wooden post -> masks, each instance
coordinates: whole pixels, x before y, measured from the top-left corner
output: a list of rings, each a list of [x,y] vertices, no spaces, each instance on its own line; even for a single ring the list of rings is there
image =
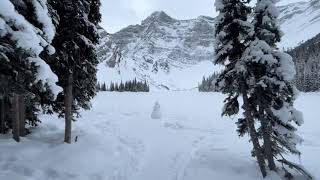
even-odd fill
[[[65,137],[64,142],[71,144],[71,139],[72,123],[73,115],[72,111],[73,97],[72,90],[73,92],[73,75],[71,72],[68,76],[67,85],[64,90],[65,116]]]
[[[4,134],[5,132],[5,99],[3,96],[1,100],[0,98],[0,133]]]
[[[20,121],[19,126],[20,136],[22,136],[22,137],[26,135],[25,121],[26,119],[26,113],[25,100],[23,96],[20,96],[19,99],[19,119]]]
[[[13,101],[13,116],[12,120],[13,122],[12,121],[13,129],[13,139],[18,142],[20,142],[20,124],[19,107],[19,96],[18,94],[14,94]]]

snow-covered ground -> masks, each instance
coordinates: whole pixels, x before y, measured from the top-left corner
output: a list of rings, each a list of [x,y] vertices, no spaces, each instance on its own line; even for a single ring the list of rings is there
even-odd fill
[[[236,133],[234,123],[236,119],[224,118],[220,117],[223,97],[220,93],[176,92],[129,93],[99,93],[93,102],[93,107],[91,111],[82,112],[82,117],[74,123],[73,134],[78,140],[71,145],[63,144],[63,120],[54,117],[42,116],[43,123],[38,127],[32,130],[32,134],[22,140],[19,145],[8,137],[0,137],[0,180],[121,180],[206,180],[219,179],[256,180],[261,178],[254,160],[250,156],[251,146],[247,138],[239,138]],[[320,149],[319,112],[320,93],[302,94],[297,102],[297,107],[304,112],[306,124],[300,129],[301,135],[306,139],[300,148],[303,152],[301,163],[312,172],[316,179],[320,179],[320,162],[318,156]],[[151,119],[151,112],[156,101],[160,103],[162,119]],[[279,178],[273,177],[268,177],[273,180]]]

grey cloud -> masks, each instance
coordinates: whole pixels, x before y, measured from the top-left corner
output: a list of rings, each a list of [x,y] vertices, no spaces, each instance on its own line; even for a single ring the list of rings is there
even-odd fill
[[[102,0],[103,7],[102,8],[103,22],[100,24],[110,32],[115,32],[126,26],[133,24],[138,24],[145,18],[155,11],[163,10],[164,11],[174,18],[181,19],[188,19],[195,18],[201,15],[211,16],[215,16],[216,14],[214,10],[214,0]]]
[[[107,29],[107,31],[112,33],[117,31],[129,25],[138,24],[153,12],[161,10],[164,11],[174,18],[181,19],[190,19],[195,18],[201,15],[212,16],[216,16],[214,4],[214,0],[101,0],[103,5],[102,9],[103,19],[102,26]],[[307,1],[305,0],[280,0],[279,5],[282,5],[294,2],[301,1]],[[253,6],[257,0],[252,0],[252,4]]]

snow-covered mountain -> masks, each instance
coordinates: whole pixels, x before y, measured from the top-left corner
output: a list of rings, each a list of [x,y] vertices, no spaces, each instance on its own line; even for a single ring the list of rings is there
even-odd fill
[[[282,29],[284,33],[280,46],[284,48],[292,48],[305,41],[314,37],[320,33],[320,0],[310,0],[308,1],[303,1],[289,4],[285,6],[280,6],[280,21]]]
[[[102,37],[101,44],[98,46],[101,63],[99,67],[98,77],[99,81],[109,83],[129,80],[136,78],[143,80],[147,80],[152,89],[163,89],[178,90],[195,88],[202,77],[212,74],[214,71],[218,71],[222,68],[215,66],[212,62],[214,53],[214,18],[203,16],[189,20],[178,20],[171,17],[164,12],[160,11],[154,13],[147,18],[139,25],[131,25],[114,34],[108,34],[101,27],[100,32]],[[293,47],[304,41],[313,37],[320,32],[320,2],[317,0],[312,0],[307,2],[303,1],[280,6],[280,22],[284,35],[282,42],[278,45],[283,48]]]
[[[100,46],[100,58],[106,62],[100,65],[99,77],[103,77],[103,80],[108,79],[114,81],[123,81],[131,79],[135,77],[139,79],[146,79],[152,87],[169,89],[190,88],[194,88],[203,76],[211,74],[214,70],[211,61],[213,58],[214,20],[213,18],[201,16],[196,19],[188,20],[177,20],[172,18],[163,12],[155,12],[141,23],[141,25],[136,25],[130,26],[116,33],[109,36],[103,36],[102,43]],[[101,28],[103,34],[104,32]]]

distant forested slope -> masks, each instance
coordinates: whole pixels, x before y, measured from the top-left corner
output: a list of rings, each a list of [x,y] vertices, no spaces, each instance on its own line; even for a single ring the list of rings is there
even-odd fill
[[[297,47],[293,49],[288,51],[293,58],[294,63],[295,61],[297,73],[296,78],[296,84],[298,88],[300,91],[309,92],[318,91],[320,88],[320,34],[318,34],[318,35],[311,39],[305,42]]]

